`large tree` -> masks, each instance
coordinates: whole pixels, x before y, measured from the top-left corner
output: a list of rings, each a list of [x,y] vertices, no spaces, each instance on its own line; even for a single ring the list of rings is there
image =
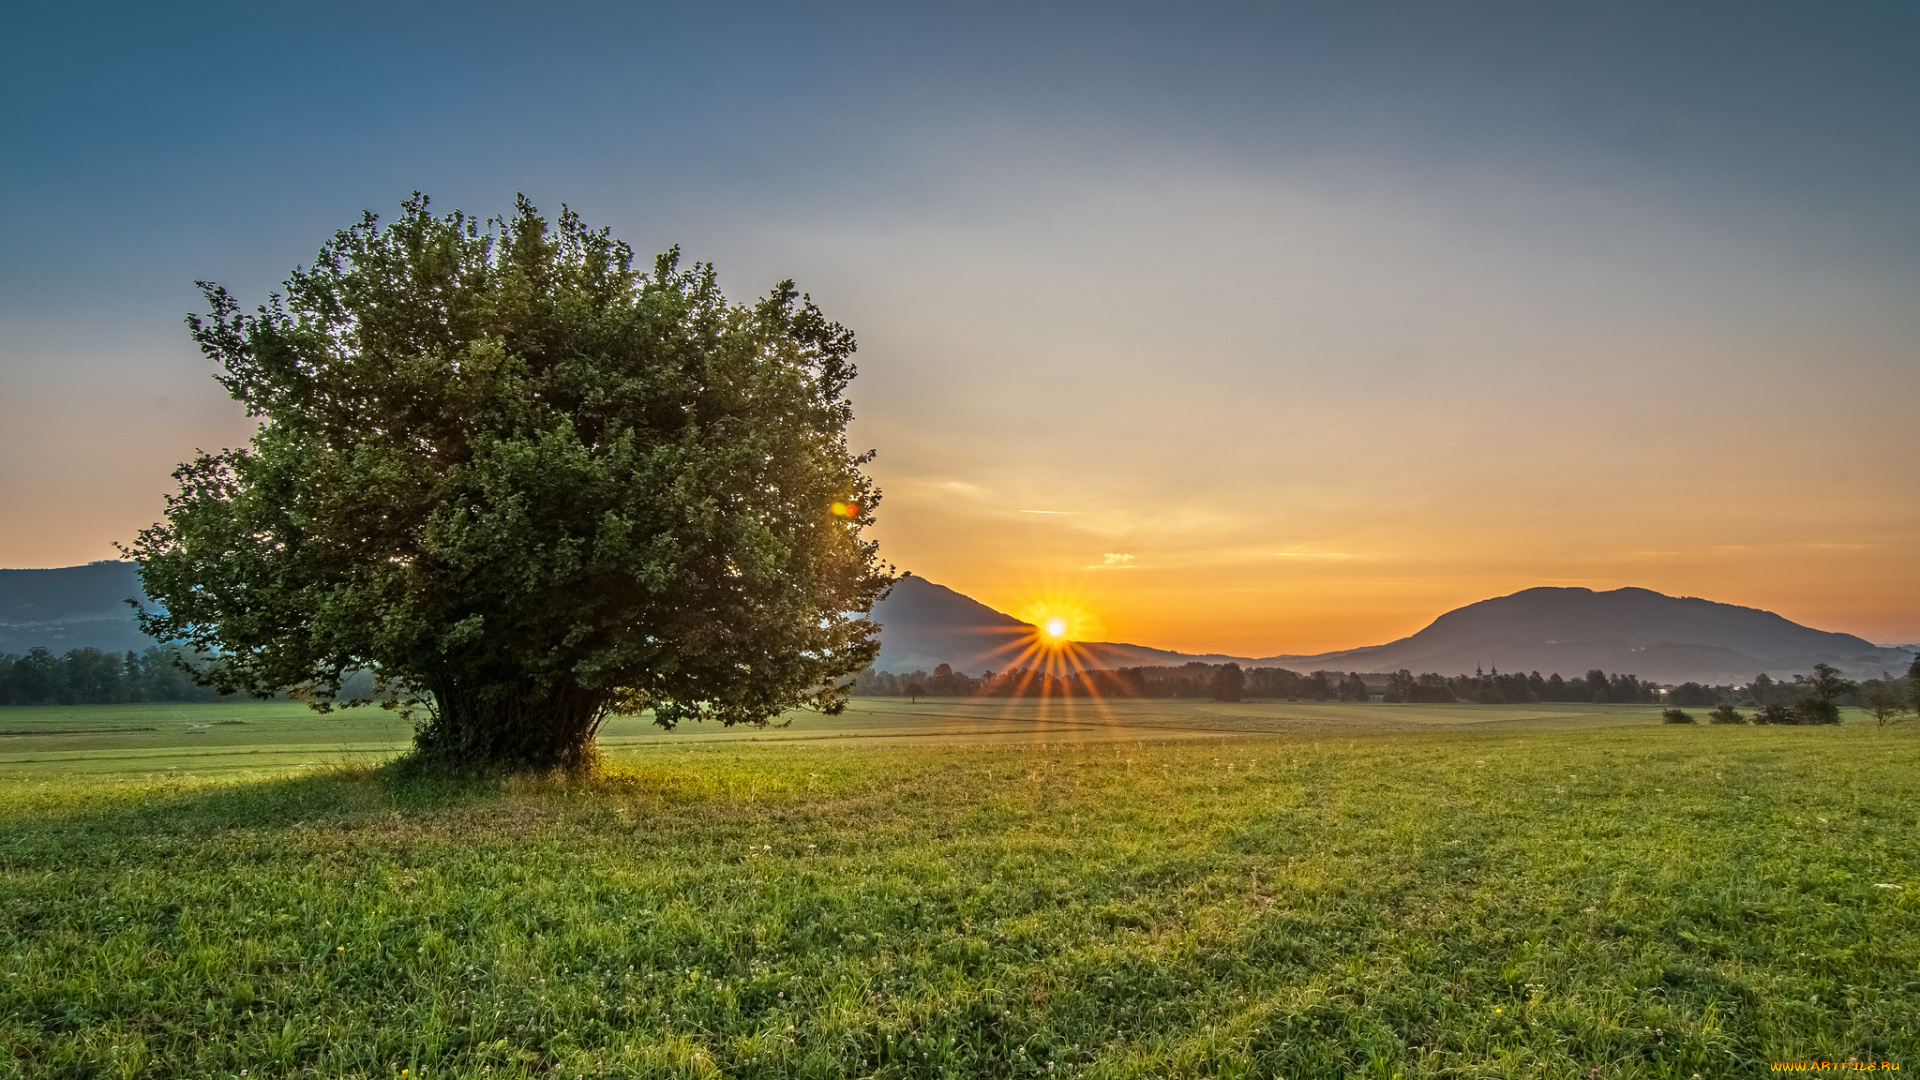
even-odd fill
[[[594,733],[606,715],[649,709],[665,727],[690,718],[759,723],[791,707],[843,708],[845,679],[877,655],[870,609],[892,581],[862,534],[879,496],[845,441],[854,338],[784,281],[754,305],[728,304],[709,265],[680,268],[677,248],[638,272],[631,248],[565,210],[551,227],[524,198],[506,220],[434,215],[418,194],[383,228],[372,215],[337,235],[266,304],[249,314],[225,289],[202,282],[212,311],[188,320],[195,341],[223,370],[218,381],[261,422],[249,447],[201,456],[179,467],[165,517],[128,548],[158,609],[142,616],[148,634],[188,642],[218,657],[200,676],[211,686],[261,695],[294,686],[322,707],[342,703],[341,679],[357,668],[375,671],[385,703],[421,707],[415,757],[461,768],[579,768],[592,762]]]

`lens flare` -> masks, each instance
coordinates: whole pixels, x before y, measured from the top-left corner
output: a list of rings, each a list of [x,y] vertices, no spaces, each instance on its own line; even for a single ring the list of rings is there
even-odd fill
[[[830,511],[834,516],[850,519],[857,517],[860,511],[859,506],[855,503],[844,501],[836,501],[831,504]]]
[[[1075,589],[1040,588],[1029,594],[1032,599],[1012,612],[1023,627],[994,627],[986,632],[1004,635],[997,649],[988,696],[1043,699],[1042,717],[1052,698],[1085,699],[1098,707],[1103,698],[1100,664],[1095,651],[1081,643],[1104,641],[1106,629],[1089,600]]]
[[[1017,618],[1038,630],[1037,637],[1042,645],[1057,645],[1073,641],[1104,641],[1106,630],[1104,624],[1091,610],[1085,598],[1077,594],[1049,588],[1012,612]]]

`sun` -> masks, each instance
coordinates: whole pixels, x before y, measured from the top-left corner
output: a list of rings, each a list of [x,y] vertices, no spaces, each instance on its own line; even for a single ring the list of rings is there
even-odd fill
[[[1095,642],[1105,640],[1106,626],[1093,612],[1082,596],[1065,590],[1048,589],[1037,593],[1030,601],[1011,612],[1018,619],[1034,629],[1028,631],[1030,642],[1037,647],[1049,651],[1056,651],[1078,642]]]
[[[1079,695],[1099,700],[1103,690],[1087,673],[1099,667],[1095,649],[1085,644],[1105,641],[1106,627],[1077,590],[1045,588],[1030,594],[1032,599],[1012,612],[1021,625],[1003,628],[1004,639],[996,650],[998,669],[1015,696]]]

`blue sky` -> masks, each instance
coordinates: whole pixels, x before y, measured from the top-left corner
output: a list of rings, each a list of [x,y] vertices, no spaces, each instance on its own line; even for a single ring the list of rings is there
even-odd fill
[[[1010,610],[1041,590],[1079,590],[1117,638],[1255,654],[1365,644],[1410,632],[1444,607],[1535,584],[1638,585],[1744,603],[1884,640],[1920,638],[1913,407],[1920,381],[1920,9],[1903,5],[1347,4],[1189,7],[607,6],[52,6],[16,10],[0,70],[0,454],[15,465],[0,482],[0,565],[55,565],[102,557],[156,515],[174,462],[247,433],[180,329],[203,277],[259,299],[335,229],[423,189],[443,208],[502,213],[521,190],[550,210],[565,202],[648,253],[679,242],[742,300],[789,276],[862,336],[858,430],[889,496],[878,535],[893,561]]]

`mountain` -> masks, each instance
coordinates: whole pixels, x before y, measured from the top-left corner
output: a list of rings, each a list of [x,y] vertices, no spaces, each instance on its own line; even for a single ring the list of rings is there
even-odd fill
[[[79,566],[51,569],[0,569],[0,653],[22,654],[34,647],[44,647],[57,654],[85,646],[111,652],[142,651],[156,642],[140,632],[125,601],[131,597],[146,603],[134,563],[118,561],[102,561]]]
[[[988,668],[1005,668],[1007,656],[1017,650],[1019,642],[1037,633],[1034,627],[988,607],[956,591],[908,573],[897,582],[889,595],[875,606],[874,619],[882,624],[882,650],[874,666],[883,671],[909,672],[916,669],[930,671],[942,663],[950,663],[956,670],[977,673]]]
[[[1580,675],[1595,667],[1660,682],[1743,683],[1764,670],[1778,678],[1806,672],[1816,663],[1827,662],[1856,678],[1906,670],[1914,650],[1879,647],[1856,636],[1811,629],[1767,611],[1631,588],[1598,593],[1584,588],[1536,588],[1451,610],[1414,635],[1384,645],[1319,654],[1250,657],[1182,653],[1123,643],[1079,643],[1091,666],[1177,665],[1194,661],[1313,670],[1438,672],[1453,675],[1481,668]],[[909,575],[874,610],[884,645],[876,667],[891,671],[930,670],[943,661],[971,674],[1006,666],[1038,630],[943,586]]]
[[[1859,637],[1809,628],[1767,611],[1631,588],[1602,592],[1581,588],[1533,588],[1448,611],[1416,634],[1384,645],[1311,655],[1241,656],[1184,653],[1125,643],[1076,643],[1081,663],[1095,667],[1174,665],[1197,662],[1368,672],[1408,671],[1456,674],[1482,668],[1577,675],[1596,667],[1661,682],[1741,683],[1764,671],[1778,678],[1809,671],[1814,663],[1828,662],[1855,679],[1905,671],[1916,650],[1875,645]],[[125,599],[145,600],[133,563],[110,561],[57,569],[0,570],[0,652],[18,654],[38,645],[59,653],[88,646],[110,651],[143,650],[154,642],[139,632]],[[877,605],[873,617],[882,625],[880,671],[932,670],[942,662],[974,675],[1018,663],[1025,647],[1037,638],[1037,628],[924,578],[909,574]]]
[[[1482,667],[1572,675],[1594,668],[1631,673],[1659,682],[1741,683],[1764,671],[1777,677],[1810,671],[1814,663],[1826,662],[1857,678],[1904,670],[1915,654],[1908,650],[1883,648],[1856,636],[1812,629],[1767,611],[1693,598],[1678,598],[1635,587],[1596,593],[1589,589],[1541,587],[1475,603],[1444,614],[1418,633],[1388,644],[1311,656],[1275,656],[1263,661],[1289,667],[1304,664],[1344,670],[1438,672],[1449,674]]]
[[[876,605],[873,618],[882,625],[882,650],[874,666],[879,670],[903,673],[915,670],[931,671],[943,662],[957,670],[977,675],[989,669],[1003,670],[1020,660],[1028,645],[1038,639],[1039,628],[990,608],[956,591],[910,573],[899,580],[888,597]],[[1101,668],[1128,666],[1176,666],[1193,661],[1216,663],[1248,659],[1216,654],[1194,655],[1122,643],[1076,643],[1084,665]]]

